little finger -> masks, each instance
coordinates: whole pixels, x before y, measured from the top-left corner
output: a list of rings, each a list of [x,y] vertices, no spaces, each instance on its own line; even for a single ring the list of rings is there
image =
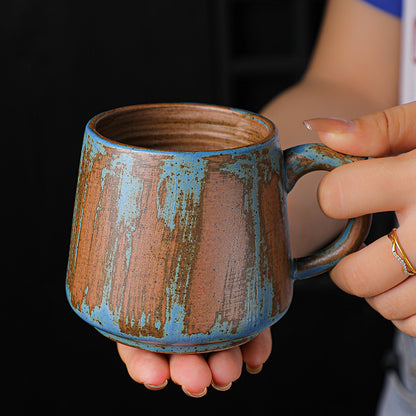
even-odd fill
[[[416,315],[412,316],[402,320],[394,320],[392,321],[395,326],[401,331],[406,334],[412,337],[416,337]]]
[[[366,299],[368,303],[384,317],[389,320],[402,320],[416,314],[416,276],[412,276],[397,286],[379,295],[372,297]]]
[[[251,374],[255,374],[259,373],[262,369],[264,364],[270,356],[272,349],[272,338],[270,328],[266,328],[268,329],[263,330],[259,335],[249,342],[241,346],[242,353],[244,362],[246,363],[246,370]]]

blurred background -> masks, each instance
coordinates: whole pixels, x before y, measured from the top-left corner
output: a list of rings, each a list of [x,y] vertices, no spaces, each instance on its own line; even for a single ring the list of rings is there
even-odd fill
[[[274,351],[260,375],[243,374],[230,391],[221,393],[210,389],[206,397],[199,400],[188,398],[172,382],[162,392],[151,392],[131,380],[112,343],[75,316],[67,304],[64,287],[73,205],[84,126],[93,115],[115,107],[141,103],[188,101],[228,105],[258,111],[271,98],[298,80],[304,71],[315,42],[325,5],[325,0],[82,0],[12,0],[3,5],[2,33],[4,122],[3,163],[5,206],[9,208],[5,218],[6,229],[12,231],[7,237],[4,263],[5,283],[11,287],[4,292],[6,321],[11,327],[6,336],[12,372],[8,377],[16,409],[60,412],[71,410],[80,413],[110,411],[225,411],[270,412],[287,415],[302,415],[311,411],[319,415],[373,415],[382,384],[384,367],[392,336],[392,327],[362,300],[342,293],[324,276],[295,284],[294,303],[286,316],[273,327]],[[372,238],[391,230],[373,229]]]

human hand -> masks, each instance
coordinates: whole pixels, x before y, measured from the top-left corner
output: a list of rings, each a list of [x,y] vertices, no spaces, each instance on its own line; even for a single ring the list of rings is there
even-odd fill
[[[159,390],[165,388],[170,377],[174,383],[181,385],[184,392],[188,395],[196,398],[204,396],[207,392],[207,388],[210,384],[216,389],[222,391],[228,390],[233,382],[239,378],[241,374],[243,361],[245,362],[247,371],[252,374],[256,374],[261,371],[263,364],[268,358],[271,352],[272,342],[270,329],[266,329],[251,341],[241,346],[222,351],[210,353],[206,356],[201,354],[159,354],[117,343],[117,347],[121,358],[125,364],[132,379],[151,390]]]
[[[321,140],[330,147],[341,152],[359,156],[368,156],[372,158],[337,168],[323,179],[319,187],[318,196],[322,210],[330,217],[340,219],[350,218],[372,213],[387,211],[395,211],[400,226],[397,230],[398,240],[413,267],[416,263],[416,101],[376,113],[351,121],[336,119],[315,119],[306,121],[305,125],[311,130],[317,131]],[[392,242],[385,236],[368,246],[342,259],[331,273],[331,279],[344,291],[366,299],[370,305],[403,332],[416,338],[416,276],[409,276],[405,274],[402,264],[392,254]]]

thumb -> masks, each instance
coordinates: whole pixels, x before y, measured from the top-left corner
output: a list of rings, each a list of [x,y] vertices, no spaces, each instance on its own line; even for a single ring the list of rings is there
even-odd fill
[[[337,118],[318,118],[304,121],[305,126],[310,130],[318,132],[319,137],[323,143],[340,152],[360,156],[364,156],[377,157],[403,153],[412,150],[416,148],[416,101],[410,103],[394,107],[368,115],[359,118],[351,121]]]

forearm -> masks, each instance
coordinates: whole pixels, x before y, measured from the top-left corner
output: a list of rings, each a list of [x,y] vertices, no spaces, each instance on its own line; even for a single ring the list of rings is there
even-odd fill
[[[398,78],[398,63],[400,35],[400,21],[359,0],[329,0],[319,38],[309,66],[301,82],[273,99],[262,111],[264,115],[274,121],[279,131],[282,149],[307,142],[317,141],[317,136],[308,132],[302,124],[303,120],[318,117],[337,117],[350,119],[395,105],[397,100]],[[290,230],[293,256],[306,255],[324,244],[334,237],[342,226],[337,222],[328,220],[321,212],[316,199],[316,190],[322,173],[311,173],[302,178],[290,194],[288,199]]]

